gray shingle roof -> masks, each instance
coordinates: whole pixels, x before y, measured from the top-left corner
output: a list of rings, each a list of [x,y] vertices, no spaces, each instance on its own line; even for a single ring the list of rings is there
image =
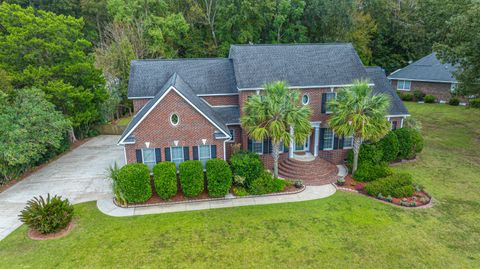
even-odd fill
[[[457,82],[453,75],[457,68],[448,63],[444,64],[441,63],[436,56],[436,53],[432,53],[409,65],[403,68],[392,73],[388,78],[391,79],[405,79],[410,80],[429,81],[452,82]]]
[[[154,96],[173,74],[176,73],[187,81],[194,89],[196,94],[227,93],[237,93],[232,63],[231,59],[218,58],[214,59],[186,59],[164,60],[132,60],[131,65],[128,92],[128,97],[150,97]]]
[[[238,88],[257,88],[262,87],[265,83],[280,80],[284,80],[291,86],[310,86],[341,85],[350,84],[356,79],[368,78],[366,72],[355,50],[351,44],[278,44],[274,45],[231,45],[229,57],[233,60],[236,79]]]
[[[387,78],[383,69],[379,67],[367,67],[366,70],[372,82],[375,84],[374,89],[374,93],[383,93],[389,96],[391,100],[391,106],[389,110],[389,115],[402,115],[409,114],[401,99],[400,99],[391,85],[390,81]]]
[[[213,107],[213,109],[216,113],[216,114],[220,116],[225,124],[235,124],[240,123],[240,110],[239,106],[233,106],[231,107]]]
[[[157,102],[171,86],[178,90],[181,94],[204,114],[209,119],[222,131],[226,134],[229,134],[229,131],[225,124],[224,119],[217,114],[212,107],[208,105],[197,96],[189,85],[176,73],[173,73],[170,77],[160,90],[156,94],[153,98],[148,101],[142,108],[132,119],[124,131],[119,141],[120,144],[124,140],[130,139],[130,134],[139,122],[146,116],[148,112]]]

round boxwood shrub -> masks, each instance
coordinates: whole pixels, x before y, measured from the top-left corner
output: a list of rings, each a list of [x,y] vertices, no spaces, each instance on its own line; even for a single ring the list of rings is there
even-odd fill
[[[364,163],[378,163],[382,161],[383,155],[383,150],[380,145],[374,144],[362,144],[360,147],[359,158],[358,162],[359,164]],[[348,154],[347,155],[347,166],[351,169],[353,162],[353,150],[349,150]]]
[[[140,163],[132,163],[126,165],[122,167],[118,173],[116,182],[118,190],[126,201],[130,203],[141,203],[147,201],[152,195],[152,191],[150,183],[150,173],[147,165]]]
[[[432,95],[428,94],[430,95],[426,95],[424,99],[425,103],[434,103],[436,98]]]
[[[376,163],[366,162],[362,162],[364,163],[360,163],[357,170],[353,176],[354,179],[358,181],[364,182],[368,182],[376,180],[380,178],[382,178],[392,174],[392,172],[387,163],[383,162]]]
[[[203,192],[204,188],[204,180],[203,167],[201,161],[195,160],[190,160],[180,163],[179,167],[180,173],[180,180],[181,186],[183,193],[186,197],[192,197],[197,196]]]
[[[409,197],[413,195],[415,191],[415,187],[413,186],[412,177],[409,173],[397,173],[387,177],[379,179],[376,181],[369,183],[365,188],[365,189],[369,195],[377,197],[380,193],[384,196],[390,196],[398,198]]]
[[[244,151],[233,154],[231,157],[230,161],[234,175],[239,176],[245,178],[244,185],[245,187],[249,188],[252,181],[260,176],[264,172],[264,167],[262,162],[257,154],[249,152],[242,152]]]
[[[42,196],[35,197],[27,202],[25,209],[21,211],[20,220],[30,228],[43,234],[54,233],[66,227],[72,219],[74,210],[68,199],[64,199],[60,196],[56,196],[50,197],[50,193],[45,200]]]
[[[399,150],[398,159],[411,159],[415,157],[415,155],[423,150],[424,142],[423,138],[420,132],[417,130],[409,128],[401,128],[394,131],[397,136],[399,143]]]
[[[221,197],[226,195],[229,191],[232,185],[232,173],[230,168],[228,164],[225,160],[217,159],[211,159],[206,162],[207,187],[209,195],[213,197]]]
[[[460,102],[461,101],[457,98],[455,97],[451,97],[453,98],[449,99],[449,104],[453,106],[458,106]]]
[[[382,157],[383,161],[387,162],[391,162],[397,159],[397,158],[399,151],[399,142],[397,137],[395,133],[393,132],[388,132],[377,144],[377,146],[381,148],[383,153]]]
[[[157,164],[153,167],[154,181],[155,189],[157,193],[162,199],[167,200],[171,198],[176,195],[177,191],[177,172],[175,163],[171,162],[162,162]]]
[[[480,108],[480,98],[475,98],[477,99],[473,99],[469,101],[469,106],[475,108]]]
[[[398,92],[398,94],[401,99],[401,100],[406,101],[412,101],[414,97],[412,93],[410,93]]]

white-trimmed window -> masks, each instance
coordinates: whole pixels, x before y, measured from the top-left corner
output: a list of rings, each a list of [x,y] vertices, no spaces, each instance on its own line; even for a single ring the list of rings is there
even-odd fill
[[[198,146],[198,155],[199,159],[202,163],[202,164],[205,169],[206,163],[210,158],[211,160],[211,145],[202,145]]]
[[[142,159],[143,163],[147,165],[149,167],[150,171],[154,168],[153,167],[156,163],[155,149],[153,148],[143,148],[142,151]]]
[[[398,126],[398,125],[397,121],[392,121],[391,124],[391,130],[396,130]]]
[[[308,94],[304,94],[302,97],[302,104],[305,105],[309,104],[310,99]]]
[[[171,147],[171,161],[175,163],[178,169],[180,162],[181,164],[184,160],[184,152],[183,147]]]
[[[457,89],[457,83],[452,83],[451,86],[450,90],[452,94],[453,93],[456,93]]]
[[[343,144],[343,148],[345,149],[352,148],[353,146],[353,136],[346,136],[345,138],[344,136]]]
[[[323,141],[323,150],[332,150],[334,147],[334,134],[333,130],[329,128],[325,128],[324,130]]]
[[[175,126],[178,125],[179,121],[180,121],[180,119],[178,115],[179,114],[174,113],[172,115],[171,113],[170,120],[171,124]]]
[[[227,141],[234,141],[235,139],[235,130],[233,129],[229,129],[229,131],[231,138]]]
[[[333,112],[329,105],[329,103],[330,101],[335,99],[336,97],[336,92],[328,92],[327,94],[326,92],[325,98],[326,96],[325,107],[325,113],[331,113]]]
[[[410,91],[411,89],[411,81],[405,80],[398,80],[397,83],[397,90],[402,91]]]
[[[252,152],[259,154],[263,154],[263,141],[258,141],[252,140]]]

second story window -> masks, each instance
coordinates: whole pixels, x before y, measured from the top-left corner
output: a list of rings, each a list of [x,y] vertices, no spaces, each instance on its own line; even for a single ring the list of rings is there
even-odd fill
[[[309,97],[306,93],[304,96],[303,94],[302,100],[302,104],[305,105],[309,104]]]
[[[336,98],[336,94],[337,93],[333,92],[322,93],[322,113],[331,113],[333,112],[329,104],[330,101],[335,99]]]
[[[397,83],[397,90],[402,91],[410,91],[411,87],[411,81],[405,80],[398,80]]]

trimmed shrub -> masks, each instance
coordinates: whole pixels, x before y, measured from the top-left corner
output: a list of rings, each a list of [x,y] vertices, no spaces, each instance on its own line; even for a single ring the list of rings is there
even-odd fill
[[[411,159],[415,157],[415,155],[423,150],[424,142],[421,133],[417,130],[409,128],[401,128],[394,131],[397,136],[399,143],[399,150],[398,159]]]
[[[204,188],[204,180],[203,167],[201,161],[197,160],[189,160],[182,162],[179,166],[181,187],[184,195],[187,197],[192,197],[197,196],[203,192]]]
[[[270,193],[283,191],[285,189],[286,183],[284,180],[280,179],[274,179],[272,175],[271,174],[267,172],[263,172],[261,176],[253,180],[249,189],[249,193],[257,195]]]
[[[232,185],[232,172],[228,164],[225,160],[217,159],[211,159],[206,162],[207,189],[210,196],[215,197],[221,197],[226,195],[229,191]]]
[[[419,131],[412,129],[412,133],[411,133],[414,145],[414,151],[415,153],[419,153],[423,150],[424,146],[424,141],[423,137]]]
[[[287,182],[285,180],[281,179],[274,179],[274,192],[282,192],[284,191],[286,186],[287,186]]]
[[[425,93],[419,90],[414,90],[413,93],[414,96],[416,101],[423,101],[426,95]]]
[[[246,178],[244,183],[245,187],[249,188],[252,181],[260,176],[264,172],[264,167],[262,162],[257,154],[249,152],[242,152],[244,151],[231,155],[230,161],[234,175],[236,175]]]
[[[150,183],[150,174],[148,166],[142,163],[132,163],[126,165],[122,167],[118,173],[116,182],[118,190],[126,201],[130,203],[141,203],[147,201],[152,195],[152,189]]]
[[[64,199],[60,196],[56,196],[50,197],[50,193],[45,200],[42,196],[35,197],[27,202],[26,208],[22,210],[19,216],[21,221],[31,229],[35,230],[43,234],[46,234],[56,232],[64,228],[69,224],[73,217],[74,209],[68,199]]]
[[[426,95],[424,99],[425,103],[434,103],[436,99],[433,95]]]
[[[396,160],[399,152],[399,142],[397,137],[395,133],[393,132],[388,132],[377,144],[377,146],[380,147],[383,153],[382,158],[383,161],[388,162],[388,163],[393,161]]]
[[[397,92],[399,96],[402,99],[400,100],[407,101],[412,101],[414,97],[412,93]]]
[[[412,176],[407,173],[397,173],[392,175],[378,180],[374,182],[369,183],[365,188],[365,189],[369,195],[377,197],[380,192],[383,195],[391,196],[396,198],[409,197],[413,195],[415,191],[412,180]]]
[[[387,163],[383,162],[376,163],[366,162],[367,163],[363,163],[359,164],[358,168],[353,177],[355,180],[363,182],[368,182],[376,180],[380,178],[382,178],[392,174],[392,172]]]
[[[359,159],[359,165],[362,163],[368,163],[366,162],[376,163],[381,162],[383,157],[383,150],[379,145],[375,144],[363,144],[360,146]],[[350,169],[353,163],[353,150],[349,150],[349,151],[347,155],[347,165],[348,165]]]
[[[245,188],[240,186],[238,186],[233,188],[233,192],[235,196],[240,196],[240,197],[249,195],[249,194]]]
[[[469,106],[475,108],[480,108],[480,98],[475,98],[477,99],[473,99],[469,101]]]
[[[171,198],[176,195],[177,191],[177,172],[175,163],[171,162],[161,162],[156,164],[153,168],[154,181],[155,189],[160,198],[167,200]]]
[[[451,97],[453,98],[449,99],[449,105],[456,106],[458,106],[460,102],[461,101],[457,98],[455,97]]]

